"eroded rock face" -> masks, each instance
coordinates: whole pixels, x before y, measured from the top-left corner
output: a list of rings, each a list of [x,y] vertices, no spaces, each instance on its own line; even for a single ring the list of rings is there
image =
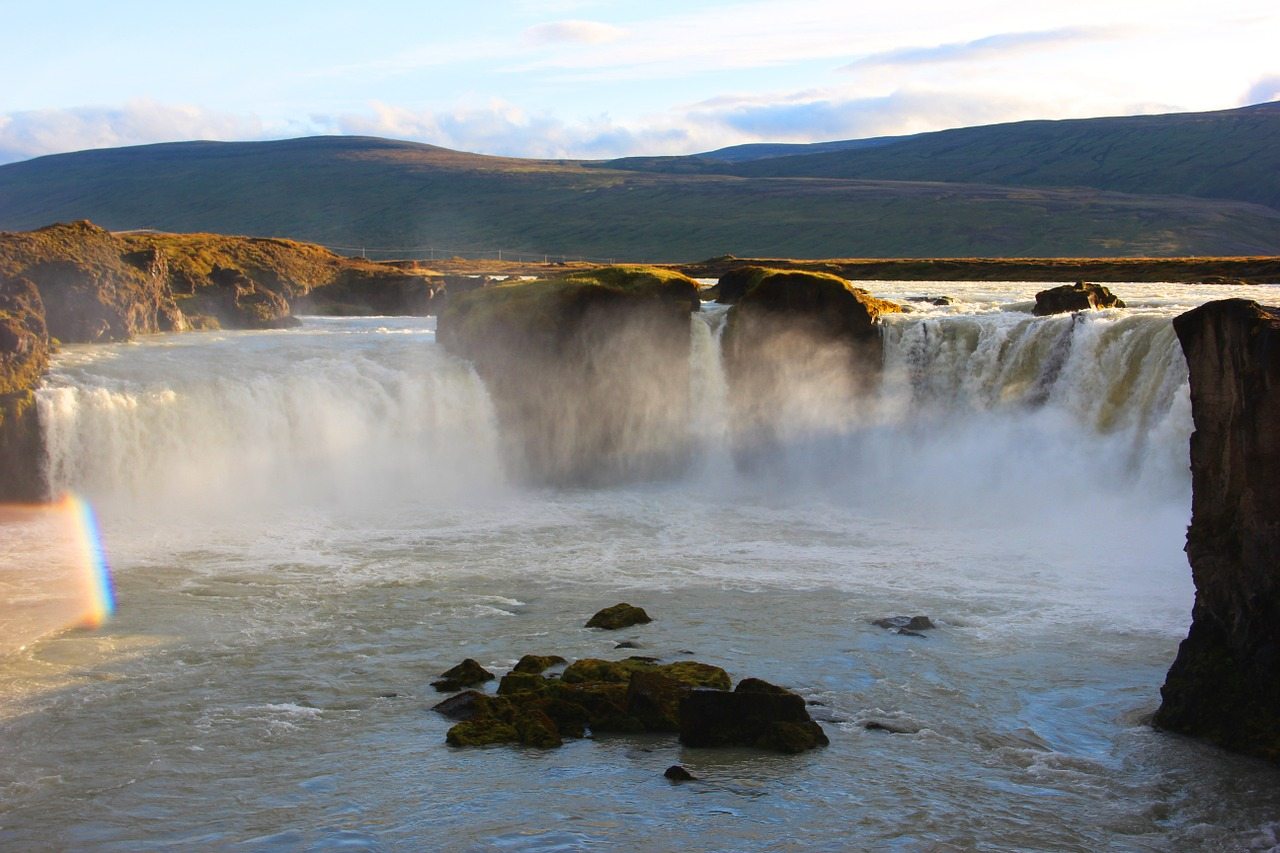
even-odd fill
[[[740,463],[748,463],[761,450],[773,446],[782,434],[810,435],[838,429],[858,398],[878,383],[883,361],[883,346],[877,320],[884,314],[901,312],[901,305],[879,299],[831,274],[748,268],[743,273],[754,280],[730,310],[723,338],[723,360],[729,387],[734,430],[734,448]]]
[[[1070,285],[1064,285],[1037,292],[1033,315],[1042,316],[1086,310],[1109,308],[1125,308],[1125,303],[1104,286],[1096,283],[1078,282]]]
[[[646,267],[612,267],[545,280],[511,283],[451,295],[439,314],[438,339],[449,351],[472,361],[491,394],[502,429],[507,468],[528,481],[557,484],[598,483],[659,476],[676,469],[688,456],[690,312],[700,308],[696,282],[677,273]]]
[[[42,445],[33,392],[48,362],[49,342],[41,297],[34,283],[25,278],[0,278],[0,501],[35,501],[45,498],[43,477],[40,467]]]
[[[1252,301],[1235,299],[1209,303],[1175,319],[1174,325],[1188,362],[1195,432],[1191,440],[1193,507],[1186,549],[1197,589],[1192,625],[1167,676],[1155,722],[1158,727],[1204,738],[1230,749],[1280,762],[1280,309],[1263,307]]]

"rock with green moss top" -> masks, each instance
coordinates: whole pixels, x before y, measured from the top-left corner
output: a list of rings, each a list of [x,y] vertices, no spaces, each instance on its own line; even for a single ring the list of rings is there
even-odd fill
[[[690,414],[690,313],[700,307],[696,282],[678,273],[653,267],[618,266],[533,281],[514,282],[451,296],[439,313],[437,338],[449,352],[471,360],[488,388],[502,427],[504,461],[514,476],[538,483],[603,483],[661,476],[679,470],[691,452],[687,425]]]
[[[506,695],[518,693],[543,692],[547,690],[548,680],[539,674],[517,672],[513,671],[503,676],[500,681],[497,691],[498,695]]]
[[[566,659],[558,655],[523,655],[511,671],[518,673],[540,674],[553,666],[566,663]]]
[[[459,664],[442,673],[440,679],[432,683],[432,687],[441,692],[452,692],[487,682],[495,678],[494,674],[485,669],[473,659],[468,658]]]
[[[745,746],[777,752],[796,753],[828,744],[829,740],[819,725],[810,718],[803,697],[759,679],[745,679],[734,692],[707,689],[690,691],[681,701],[679,709],[680,742],[691,747]]]
[[[742,266],[730,270],[721,275],[715,287],[716,302],[723,304],[735,304],[754,286],[771,273],[778,271],[758,266]]]
[[[833,415],[857,410],[860,400],[877,389],[884,357],[879,322],[882,316],[903,310],[897,304],[882,300],[836,276],[820,273],[754,268],[748,272],[753,282],[729,311],[723,336],[723,361],[729,388],[733,448],[739,465],[750,466],[772,458],[780,433],[815,433],[831,428]]]
[[[450,746],[465,747],[483,746],[506,743],[519,743],[521,738],[516,726],[493,717],[479,717],[458,723],[449,729],[446,735],[446,741]]]
[[[593,615],[584,627],[611,630],[616,630],[640,624],[646,624],[653,621],[643,608],[633,606],[626,603],[619,603],[610,607],[604,608]]]

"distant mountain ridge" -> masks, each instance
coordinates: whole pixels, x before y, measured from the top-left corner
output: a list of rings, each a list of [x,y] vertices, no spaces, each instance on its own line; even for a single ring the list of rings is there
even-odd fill
[[[380,257],[425,256],[426,250],[580,256],[631,261],[687,261],[727,254],[762,257],[990,257],[1240,255],[1280,255],[1280,103],[1223,112],[1013,124],[806,146],[751,144],[690,157],[595,161],[539,160],[479,155],[419,143],[366,137],[321,137],[263,142],[181,142],[61,154],[0,166],[0,229],[20,230],[86,217],[109,228],[290,237]]]
[[[606,162],[609,167],[692,173],[731,174],[746,177],[813,177],[876,180],[902,180],[1046,187],[1080,187],[1139,194],[1174,194],[1252,202],[1280,209],[1280,101],[1212,112],[1007,123],[901,136],[800,145],[737,146],[682,158],[627,158]]]

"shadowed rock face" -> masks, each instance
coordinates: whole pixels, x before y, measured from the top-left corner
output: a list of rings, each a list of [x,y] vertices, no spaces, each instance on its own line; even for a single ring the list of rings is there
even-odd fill
[[[1280,311],[1243,299],[1212,302],[1176,318],[1174,324],[1188,362],[1195,432],[1191,441],[1193,508],[1186,549],[1197,591],[1192,625],[1162,688],[1163,702],[1155,718],[1156,726],[1206,739],[1230,749],[1280,762]]]
[[[690,312],[699,308],[696,282],[679,274],[642,267],[613,267],[546,280],[508,284],[451,295],[438,318],[438,339],[449,351],[471,360],[489,389],[504,434],[506,464],[519,477],[540,483],[595,483],[659,476],[677,467],[688,454]]]
[[[49,345],[40,295],[34,283],[25,278],[0,278],[0,501],[35,501],[45,497],[40,463],[42,447],[32,391],[38,383],[48,361]]]
[[[1069,285],[1064,285],[1038,292],[1033,313],[1036,317],[1084,310],[1126,307],[1125,303],[1104,286],[1099,284],[1086,282],[1079,282]]]
[[[883,345],[877,322],[881,314],[901,312],[902,308],[828,274],[749,268],[742,273],[754,281],[730,309],[723,338],[723,355],[733,417],[735,450],[741,463],[751,461],[759,450],[775,443],[781,430],[817,433],[831,426],[822,418],[848,412],[855,399],[878,382],[883,361]]]

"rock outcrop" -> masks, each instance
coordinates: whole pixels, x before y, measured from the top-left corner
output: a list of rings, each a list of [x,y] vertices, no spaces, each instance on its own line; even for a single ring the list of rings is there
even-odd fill
[[[36,501],[45,497],[41,467],[42,447],[33,391],[48,363],[49,343],[41,297],[34,283],[24,278],[6,278],[0,275],[0,501]]]
[[[836,426],[827,419],[849,412],[858,397],[878,383],[883,361],[883,348],[878,322],[881,315],[900,312],[902,306],[877,298],[831,274],[751,268],[743,272],[753,281],[729,311],[722,348],[735,430],[733,439],[740,464],[776,442],[779,432],[817,433]]]
[[[1103,285],[1084,281],[1040,291],[1036,295],[1036,303],[1032,313],[1036,316],[1042,316],[1086,310],[1126,307],[1125,303]]]
[[[696,747],[743,746],[788,753],[797,753],[830,743],[820,726],[811,719],[801,696],[759,679],[744,679],[733,692],[717,690],[693,690],[682,699],[679,710],[680,740],[685,746]]]
[[[688,457],[690,313],[700,308],[696,282],[680,274],[652,267],[610,267],[543,280],[514,282],[452,295],[438,316],[438,339],[450,352],[471,360],[489,389],[503,433],[507,468],[525,480],[543,483],[596,483],[659,476],[674,469]]]
[[[606,630],[616,630],[640,624],[649,624],[652,620],[643,608],[624,603],[620,603],[603,609],[594,614],[584,626],[590,628],[598,628]]]
[[[1156,726],[1206,739],[1227,748],[1280,762],[1280,309],[1263,307],[1248,300],[1234,299],[1208,303],[1173,320],[1188,363],[1195,430],[1191,440],[1193,507],[1186,548],[1196,588],[1193,623],[1168,674],[1155,720]]]

